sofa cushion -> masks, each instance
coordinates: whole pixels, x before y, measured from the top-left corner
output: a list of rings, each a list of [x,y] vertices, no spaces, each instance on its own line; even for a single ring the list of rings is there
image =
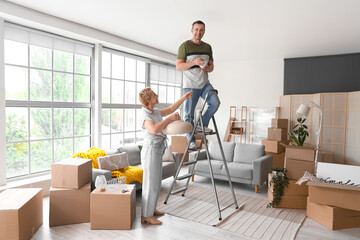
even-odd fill
[[[128,157],[129,165],[131,166],[135,166],[142,163],[141,162],[140,150],[138,146],[138,145],[133,144],[131,145],[127,145],[123,146],[118,149],[120,153],[125,152],[127,153]]]
[[[209,151],[210,159],[222,160],[222,156],[221,151],[219,145],[217,141],[209,141],[209,147],[208,145]],[[235,143],[229,142],[222,142],[221,141],[225,156],[227,162],[232,162],[233,160],[234,153]]]
[[[234,152],[234,162],[247,163],[252,164],[253,161],[265,155],[264,146],[262,145],[250,144],[246,144],[236,143],[235,149]]]
[[[234,177],[244,179],[252,180],[253,170],[253,168],[252,164],[242,163],[232,162],[227,164],[228,166],[229,172],[231,177]],[[222,169],[221,174],[225,176],[226,176],[226,172],[225,167],[222,167]]]
[[[206,173],[210,173],[209,169],[209,165],[208,160],[201,160],[197,162],[195,166],[195,171],[198,171]],[[221,174],[222,167],[223,165],[223,161],[215,160],[210,160],[212,165],[213,173],[216,174]]]

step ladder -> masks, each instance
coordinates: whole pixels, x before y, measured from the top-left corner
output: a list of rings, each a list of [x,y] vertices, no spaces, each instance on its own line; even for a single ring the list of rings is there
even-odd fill
[[[208,97],[211,91],[212,92],[218,93],[218,91],[214,89],[210,89],[207,94],[205,98],[204,103],[202,107],[198,112],[194,126],[195,126],[192,131],[190,139],[192,139],[195,134],[201,134],[202,136],[200,146],[197,146],[196,149],[189,149],[190,143],[189,141],[186,148],[179,166],[166,198],[163,204],[167,204],[170,196],[181,192],[184,197],[190,181],[190,179],[194,173],[195,168],[202,145],[204,144],[208,162],[214,194],[218,212],[219,221],[222,221],[221,212],[226,209],[235,204],[235,209],[238,209],[238,206],[231,180],[227,164],[223,150],[214,116],[212,118],[213,123],[215,131],[210,133],[205,133],[205,128],[203,124],[203,116],[202,114]],[[221,209],[220,208],[216,187],[215,185],[213,171],[209,155],[208,144],[207,146],[206,135],[214,135],[216,134],[218,143],[222,154],[223,162],[226,172],[229,184],[232,194],[234,202],[231,204]],[[197,150],[195,161],[183,162],[189,150]],[[193,165],[192,172],[181,176],[179,174],[182,166],[188,166]],[[173,189],[176,181],[179,180],[186,180],[186,184],[178,189]],[[202,131],[198,132],[196,130],[196,126],[200,123]]]

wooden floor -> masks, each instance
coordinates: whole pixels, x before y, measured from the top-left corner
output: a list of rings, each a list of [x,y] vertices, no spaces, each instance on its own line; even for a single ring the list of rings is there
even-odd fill
[[[236,234],[198,223],[167,215],[160,217],[159,220],[163,221],[163,225],[155,226],[140,223],[141,199],[141,191],[137,191],[137,212],[135,221],[132,230],[90,230],[90,223],[75,224],[49,228],[49,199],[44,197],[44,221],[42,226],[31,239],[51,240],[88,239],[110,239],[114,240],[127,239],[141,239],[158,240],[162,239],[171,240],[186,240],[195,239],[199,240],[232,239],[249,239]],[[360,228],[355,228],[342,230],[332,231],[311,219],[307,218],[300,229],[296,239],[306,240],[315,239],[333,239],[335,240],[360,239]],[[236,184],[235,182],[234,187],[236,193],[267,198],[267,191],[266,186],[261,186],[257,195],[254,191],[254,186],[243,184]],[[195,182],[192,184],[211,186],[211,179],[195,176]],[[218,188],[224,190],[229,190],[228,184],[222,180],[216,182]],[[173,178],[169,178],[162,181],[162,187],[168,190]]]

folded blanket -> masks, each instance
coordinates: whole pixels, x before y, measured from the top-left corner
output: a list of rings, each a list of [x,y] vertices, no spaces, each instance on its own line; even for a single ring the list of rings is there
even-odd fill
[[[73,158],[77,157],[81,157],[87,159],[92,159],[92,168],[100,169],[99,168],[97,159],[98,157],[107,156],[106,152],[99,148],[93,147],[85,152],[75,153],[73,156]]]
[[[128,184],[132,182],[136,181],[142,184],[143,174],[143,169],[142,169],[138,167],[131,166],[118,170],[116,170],[112,171],[112,177],[116,177],[117,178],[122,176],[126,176],[126,183]]]

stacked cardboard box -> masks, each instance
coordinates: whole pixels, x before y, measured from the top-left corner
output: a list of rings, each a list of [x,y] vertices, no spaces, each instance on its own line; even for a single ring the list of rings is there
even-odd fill
[[[287,140],[288,124],[288,119],[273,118],[271,124],[271,128],[268,128],[268,139],[264,139],[261,143],[265,146],[265,150],[266,152],[277,153],[281,153],[285,151],[285,146],[284,148],[283,144],[287,144],[290,142]]]
[[[311,146],[300,146],[302,147],[289,145],[286,147],[285,158],[285,167],[287,170],[287,177],[292,180],[296,180],[300,179],[303,175],[305,171],[307,171],[311,173],[314,173],[315,163],[315,147]]]
[[[76,159],[66,159],[53,164],[51,167],[51,176],[52,174],[50,193],[50,200],[49,223],[50,227],[69,224],[81,223],[90,221],[90,196],[91,188],[90,184],[92,175],[92,159],[84,159],[78,158]]]
[[[319,183],[309,182],[307,184],[309,188],[309,196],[308,201],[307,216],[327,227],[333,230],[356,227],[360,227],[360,189],[359,187],[343,185],[318,182]]]
[[[91,194],[91,218],[91,229],[106,229],[117,230],[126,229],[128,230],[132,228],[133,223],[136,216],[136,194],[135,185],[121,185],[118,189],[114,189],[114,191],[107,191],[103,192],[93,191]]]
[[[33,236],[43,223],[43,190],[40,188],[20,188],[16,189],[10,189],[6,190],[0,194],[0,239],[29,239]]]
[[[289,186],[285,188],[284,192],[284,196],[282,196],[280,204],[274,207],[285,208],[306,209],[306,201],[308,194],[308,188],[306,184],[298,185],[297,185],[295,180],[289,180]],[[273,198],[273,188],[272,184],[270,187],[270,181],[273,176],[273,174],[269,174],[269,178],[268,180],[269,184],[268,197],[269,202],[272,202]]]

